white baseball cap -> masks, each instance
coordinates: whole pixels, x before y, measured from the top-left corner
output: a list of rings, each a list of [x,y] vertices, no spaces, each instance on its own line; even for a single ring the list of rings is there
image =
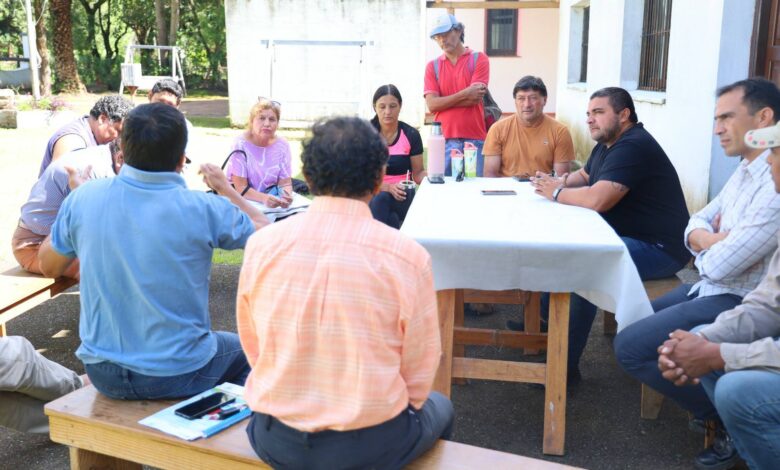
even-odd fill
[[[453,28],[460,25],[455,16],[450,14],[443,14],[437,18],[432,29],[430,33],[430,39],[439,34],[445,33],[449,31]]]
[[[749,131],[745,134],[744,141],[749,147],[757,149],[766,149],[780,146],[780,121],[776,125]]]

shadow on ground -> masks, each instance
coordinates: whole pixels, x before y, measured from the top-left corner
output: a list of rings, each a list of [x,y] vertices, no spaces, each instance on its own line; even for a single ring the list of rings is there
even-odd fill
[[[457,415],[454,440],[470,444],[591,469],[688,469],[693,467],[692,458],[702,447],[703,437],[688,430],[686,414],[671,403],[666,402],[657,421],[646,421],[639,418],[640,386],[617,367],[611,347],[612,338],[602,335],[600,315],[596,320],[581,368],[584,378],[581,384],[568,394],[566,441],[566,456],[552,457],[541,454],[544,391],[524,384],[489,381],[474,381],[453,387],[453,398]],[[9,334],[25,336],[48,357],[83,374],[83,365],[73,356],[78,344],[78,291],[74,289],[8,323]],[[0,427],[0,468],[17,469],[69,469],[67,448],[49,441],[46,436],[27,435]],[[214,329],[235,331],[235,296],[239,266],[215,266],[212,271],[210,305]],[[520,307],[502,306],[496,314],[484,318],[468,319],[472,326],[502,327],[506,320],[520,314]],[[523,356],[517,351],[500,350],[490,347],[470,347],[466,355],[486,358],[519,359]]]

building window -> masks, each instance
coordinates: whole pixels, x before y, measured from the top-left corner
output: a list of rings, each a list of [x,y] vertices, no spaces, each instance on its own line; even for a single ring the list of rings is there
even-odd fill
[[[589,20],[590,6],[583,8],[581,48],[580,69],[580,75],[579,82],[587,82],[588,45],[589,25]]]
[[[590,5],[586,1],[571,7],[570,20],[569,47],[568,74],[568,83],[575,83],[579,82],[583,83],[587,82],[588,51],[589,33]]]
[[[667,65],[671,19],[672,0],[645,0],[644,8],[638,88],[642,90],[661,91],[666,91]]]
[[[487,9],[486,26],[486,53],[490,56],[516,56],[517,46],[518,16],[518,9]]]

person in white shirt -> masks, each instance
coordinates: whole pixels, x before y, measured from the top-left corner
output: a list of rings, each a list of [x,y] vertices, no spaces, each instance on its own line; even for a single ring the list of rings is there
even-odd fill
[[[686,284],[652,302],[655,314],[629,326],[619,333],[615,340],[615,355],[626,372],[673,400],[693,415],[696,422],[717,418],[717,412],[702,387],[676,387],[662,376],[658,366],[658,346],[675,330],[690,330],[699,325],[712,323],[721,312],[735,308],[750,291],[754,290],[767,273],[771,258],[778,245],[777,234],[780,229],[780,198],[775,189],[767,159],[770,151],[750,148],[744,142],[747,130],[772,126],[780,119],[780,91],[774,83],[763,79],[747,79],[719,89],[715,113],[715,131],[727,156],[742,156],[740,164],[719,195],[704,208],[692,216],[685,232],[685,243],[695,258],[701,281],[692,286]],[[697,468],[716,468],[737,454],[732,445],[712,467],[708,465],[712,449],[706,449],[697,459]]]

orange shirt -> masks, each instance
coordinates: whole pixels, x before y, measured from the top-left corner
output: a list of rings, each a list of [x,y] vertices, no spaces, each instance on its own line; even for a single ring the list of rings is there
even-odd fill
[[[316,197],[307,212],[256,232],[247,244],[238,287],[237,306],[238,334],[252,370],[246,384],[245,397],[251,409],[270,415],[303,432],[314,432],[327,429],[343,431],[376,425],[395,417],[410,405],[419,409],[427,398],[440,360],[441,346],[430,256],[419,244],[394,229],[374,220],[366,203],[348,198]]]
[[[568,162],[574,159],[574,152],[572,139],[568,129],[562,124],[546,115],[539,125],[532,127],[525,127],[520,124],[520,118],[516,115],[502,119],[490,128],[483,149],[483,156],[501,156],[500,174],[505,177],[525,175],[534,175],[537,170],[547,173],[552,173],[554,163],[561,163]]]

